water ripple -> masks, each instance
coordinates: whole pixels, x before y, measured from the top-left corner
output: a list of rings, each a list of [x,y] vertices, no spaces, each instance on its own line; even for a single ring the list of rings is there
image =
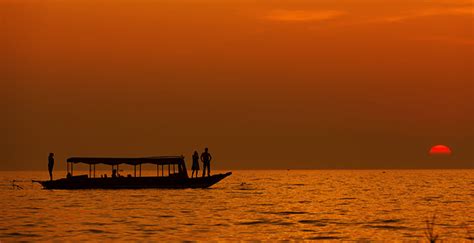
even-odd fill
[[[470,215],[474,215],[472,204],[474,197],[472,186],[474,171],[441,170],[429,171],[365,171],[238,171],[230,177],[208,190],[79,190],[75,191],[47,190],[32,187],[27,190],[12,190],[8,188],[0,188],[0,241],[39,241],[62,240],[79,241],[87,240],[98,241],[143,241],[160,239],[160,241],[195,240],[217,241],[250,240],[276,241],[281,240],[374,240],[419,241],[424,239],[425,220],[436,214],[436,232],[444,239],[458,241],[467,239],[466,226],[471,228],[474,223]],[[12,174],[0,171],[0,178],[37,179],[44,178],[45,172],[16,172]],[[7,184],[8,180],[0,180],[0,184]],[[27,184],[21,187],[30,188]]]

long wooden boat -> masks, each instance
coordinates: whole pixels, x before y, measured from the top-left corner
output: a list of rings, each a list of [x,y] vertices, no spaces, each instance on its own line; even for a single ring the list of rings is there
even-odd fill
[[[62,179],[45,181],[34,181],[41,184],[44,189],[130,189],[153,188],[167,188],[172,189],[195,188],[207,188],[217,183],[233,173],[218,174],[206,177],[189,178],[183,156],[160,156],[158,157],[130,158],[81,157],[73,157],[67,159],[67,177]],[[102,176],[97,178],[95,175],[95,166],[98,164],[104,164],[112,166],[112,177],[107,177]],[[141,164],[156,164],[156,176],[141,176]],[[89,165],[89,175],[84,175],[74,176],[74,164],[83,163]],[[118,175],[119,167],[122,164],[130,165],[134,167],[134,174],[125,176]],[[138,168],[138,176],[137,173],[137,166]]]

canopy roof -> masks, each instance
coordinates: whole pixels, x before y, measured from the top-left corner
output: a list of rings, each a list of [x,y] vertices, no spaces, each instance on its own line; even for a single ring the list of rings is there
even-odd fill
[[[183,156],[155,156],[153,157],[140,157],[136,158],[102,157],[71,157],[67,159],[67,162],[74,163],[97,164],[105,164],[110,165],[127,164],[131,165],[148,164],[156,164],[160,165],[173,164],[179,164],[185,161]]]

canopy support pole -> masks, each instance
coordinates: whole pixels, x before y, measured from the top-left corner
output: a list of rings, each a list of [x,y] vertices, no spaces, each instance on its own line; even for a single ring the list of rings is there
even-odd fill
[[[134,177],[136,177],[136,165],[134,165]]]
[[[142,166],[141,165],[143,164],[139,164],[139,175],[141,178],[142,174]]]
[[[73,163],[71,163],[71,176],[73,176]]]
[[[168,177],[170,174],[171,167],[170,169],[171,165],[169,163],[168,165]]]
[[[156,174],[157,172],[157,178],[159,175],[159,165],[157,163]]]
[[[91,178],[91,177],[92,171],[91,173],[92,169],[92,167],[91,169],[92,165],[90,163],[89,166],[89,178]]]
[[[96,175],[96,166],[94,163],[93,168],[93,176],[95,179]]]

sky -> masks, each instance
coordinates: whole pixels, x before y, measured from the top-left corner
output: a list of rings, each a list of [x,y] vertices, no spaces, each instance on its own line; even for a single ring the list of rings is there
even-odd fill
[[[56,168],[65,168],[65,158],[73,156],[127,156],[184,155],[189,163],[194,150],[201,152],[207,146],[214,158],[212,166],[219,169],[329,169],[474,168],[474,7],[470,0],[146,0],[0,0],[0,99],[2,139],[0,143],[0,170],[46,169],[48,152],[56,153]],[[452,156],[429,156],[430,147],[438,144],[448,145],[453,151]]]

